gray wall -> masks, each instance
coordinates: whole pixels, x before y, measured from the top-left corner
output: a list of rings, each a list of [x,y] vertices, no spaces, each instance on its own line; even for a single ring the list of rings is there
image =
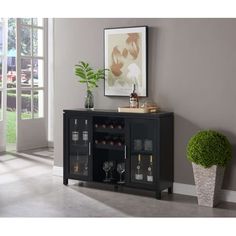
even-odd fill
[[[174,178],[175,182],[190,184],[194,183],[191,165],[186,159],[185,151],[187,142],[192,135],[201,129],[211,128],[220,131],[226,135],[234,146],[234,157],[227,169],[224,182],[224,189],[236,190],[236,161],[235,157],[236,135],[236,111],[235,107],[236,97],[236,19],[55,19],[54,32],[55,39],[54,50],[54,71],[55,81],[54,88],[55,96],[54,121],[55,165],[62,166],[62,144],[62,110],[68,108],[77,108],[82,107],[85,94],[85,88],[77,82],[73,72],[75,64],[80,60],[85,60],[89,62],[95,67],[103,67],[103,29],[107,27],[134,26],[147,25],[149,29],[149,97],[155,101],[164,109],[175,113],[175,138],[174,165]],[[95,93],[96,98],[95,103],[96,108],[115,108],[128,104],[128,98],[111,98],[103,96],[103,80]]]

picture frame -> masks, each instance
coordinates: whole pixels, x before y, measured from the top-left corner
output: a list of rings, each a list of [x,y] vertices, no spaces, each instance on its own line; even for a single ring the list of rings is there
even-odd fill
[[[104,28],[104,67],[109,70],[105,77],[104,88],[104,96],[112,96],[125,97],[130,96],[135,83],[136,91],[139,97],[147,97],[148,88],[147,77],[148,70],[147,65],[148,51],[147,49],[148,45],[147,40],[148,26],[132,26],[134,27],[111,28]]]

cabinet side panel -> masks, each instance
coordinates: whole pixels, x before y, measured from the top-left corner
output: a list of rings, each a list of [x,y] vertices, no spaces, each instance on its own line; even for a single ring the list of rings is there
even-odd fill
[[[173,173],[174,169],[173,162],[173,151],[174,149],[173,144],[174,146],[173,137],[173,115],[169,116],[168,116],[160,118],[160,169],[160,187],[162,190],[172,186],[173,184]]]
[[[63,178],[64,180],[68,178],[68,144],[69,146],[68,139],[69,141],[68,132],[68,120],[67,115],[65,112],[63,115]]]

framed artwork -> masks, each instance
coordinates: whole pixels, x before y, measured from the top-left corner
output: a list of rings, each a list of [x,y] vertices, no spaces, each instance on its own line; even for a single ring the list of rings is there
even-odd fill
[[[141,97],[147,97],[147,26],[137,27],[115,28],[104,29],[104,34],[105,64],[105,68],[110,69],[105,78],[105,96],[128,96],[131,94],[133,85],[134,83],[136,86],[136,93]]]

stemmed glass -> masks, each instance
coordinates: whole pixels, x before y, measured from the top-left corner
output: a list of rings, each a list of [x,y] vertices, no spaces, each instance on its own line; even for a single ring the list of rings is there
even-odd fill
[[[88,173],[88,159],[85,163],[84,168],[84,175],[86,175],[87,177]]]
[[[102,181],[106,182],[110,182],[110,180],[108,178],[108,173],[111,167],[110,168],[109,161],[108,163],[107,161],[103,163],[103,169],[105,172],[106,176],[104,180]]]
[[[112,182],[113,178],[113,173],[115,166],[115,165],[114,161],[109,161],[110,171],[110,178],[109,178]]]
[[[125,163],[123,162],[118,164],[117,165],[117,171],[120,175],[120,180],[116,183],[120,184],[124,184],[125,182],[126,181],[122,180],[122,175],[125,171]]]

